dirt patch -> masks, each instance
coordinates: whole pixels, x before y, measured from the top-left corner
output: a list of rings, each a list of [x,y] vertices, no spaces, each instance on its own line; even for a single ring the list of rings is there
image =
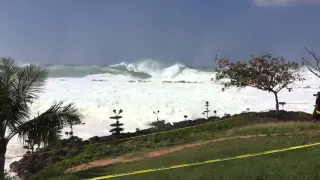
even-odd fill
[[[221,138],[211,140],[203,141],[198,141],[198,142],[181,145],[179,145],[167,148],[149,152],[144,153],[142,156],[133,156],[136,154],[133,154],[125,155],[114,158],[112,158],[97,160],[87,163],[82,164],[65,170],[64,173],[72,173],[85,170],[96,167],[101,167],[117,163],[133,162],[134,161],[140,160],[146,158],[156,157],[183,150],[189,148],[200,146],[211,142],[219,142],[228,140],[239,139],[246,139],[258,137],[275,136],[287,135],[308,134],[319,133],[320,131],[304,131],[306,132],[292,133],[285,133],[265,134],[245,135],[241,136],[237,136]]]
[[[105,166],[110,165],[115,163],[124,162],[130,162],[135,160],[139,160],[138,159],[137,157],[136,159],[129,155],[125,155],[127,156],[121,156],[116,158],[104,159],[94,161],[87,163],[82,164],[68,169],[63,172],[66,173],[71,173],[86,170],[91,168]]]

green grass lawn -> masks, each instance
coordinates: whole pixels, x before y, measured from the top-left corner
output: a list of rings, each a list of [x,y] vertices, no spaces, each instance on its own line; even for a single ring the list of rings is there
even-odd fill
[[[112,178],[116,180],[190,180],[233,179],[291,179],[320,179],[320,146],[316,146],[307,148],[279,153],[229,161],[170,170],[161,171],[129,176]],[[186,163],[202,161],[212,159],[227,157],[256,152],[259,152],[273,149],[282,148],[320,141],[320,134],[313,134],[309,135],[280,136],[272,137],[259,137],[251,139],[242,139],[230,140],[222,142],[214,142],[198,147],[192,148],[158,157],[141,160],[135,162],[118,164],[99,168],[95,168],[80,172],[60,177],[55,179],[82,179],[89,178],[111,174],[165,166]]]
[[[303,132],[313,130],[320,130],[320,124],[304,122],[270,123],[265,123],[261,124],[262,121],[257,120],[257,116],[246,115],[230,118],[232,119],[218,121],[194,127],[173,131],[140,137],[121,142],[114,144],[99,144],[91,146],[87,146],[78,154],[72,156],[72,151],[80,151],[75,149],[70,149],[69,151],[70,157],[66,158],[64,157],[58,162],[40,171],[31,177],[32,180],[55,179],[60,176],[62,180],[73,179],[84,179],[80,176],[86,176],[80,173],[69,175],[64,175],[63,171],[68,168],[90,161],[108,157],[112,157],[130,153],[138,153],[155,150],[161,148],[166,148],[176,145],[185,144],[202,140],[216,139],[217,138],[244,135],[282,133],[290,133]],[[200,157],[189,155],[180,159],[185,160],[187,156],[190,161],[195,160],[191,158],[209,159],[226,155],[227,151],[223,151],[223,153],[213,153],[217,150],[222,150],[227,146],[234,151],[234,155],[238,155],[242,152],[236,148],[241,145],[238,145],[250,140],[231,140],[227,142],[219,142],[222,144],[209,148],[207,151],[212,153],[212,157]],[[111,169],[103,169],[100,174],[93,169],[85,173],[89,174],[92,173],[90,177],[98,175],[103,175],[109,172],[122,172],[122,169],[112,169],[114,167],[106,167]],[[157,161],[158,165],[171,165],[170,163],[176,164],[177,163],[184,163],[174,160],[174,162],[161,160],[167,156],[162,156]],[[268,149],[267,144],[256,142],[260,144],[257,147]],[[259,150],[247,144],[246,149],[254,151]],[[157,175],[167,173],[163,171],[155,173]],[[139,169],[141,165],[135,164],[134,167]],[[300,141],[292,142],[293,143],[300,144]],[[278,145],[286,145],[285,143],[281,143]],[[126,179],[135,178],[131,176]],[[168,156],[175,156],[174,153]],[[150,160],[143,160],[142,162],[148,161]],[[173,170],[177,172],[182,170]],[[273,139],[277,137],[269,137]],[[274,147],[270,146],[270,150]],[[146,175],[138,175],[142,177]],[[160,164],[162,163],[169,163],[167,164]],[[194,154],[198,154],[196,151]]]

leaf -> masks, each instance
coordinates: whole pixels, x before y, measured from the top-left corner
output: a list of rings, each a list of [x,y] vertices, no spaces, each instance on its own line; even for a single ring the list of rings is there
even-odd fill
[[[274,57],[270,54],[265,53],[258,55],[252,55],[251,59],[248,63],[244,62],[230,62],[226,59],[220,59],[220,67],[216,69],[216,78],[218,81],[224,79],[228,79],[229,81],[224,83],[223,91],[231,87],[235,87],[239,90],[246,87],[253,87],[262,90],[272,92],[278,92],[289,85],[296,81],[302,81],[302,75],[300,72],[301,68],[301,64],[294,62],[286,61],[286,59],[282,57]]]
[[[1,131],[5,131],[7,127],[12,131],[15,131],[17,126],[23,124],[29,116],[30,110],[29,106],[37,96],[45,82],[46,78],[46,72],[41,68],[37,66],[31,65],[26,66],[22,67],[18,66],[14,60],[10,58],[4,57],[0,59],[0,121],[2,126]],[[0,136],[4,136],[3,134]]]
[[[72,103],[65,106],[63,106],[63,101],[52,105],[48,110],[41,114],[37,117],[26,122],[18,126],[15,131],[12,131],[9,135],[9,139],[13,137],[17,133],[20,138],[24,139],[28,138],[30,140],[35,144],[42,143],[49,146],[56,147],[59,143],[59,135],[64,127],[66,127],[71,123],[76,123],[80,122],[80,114]]]

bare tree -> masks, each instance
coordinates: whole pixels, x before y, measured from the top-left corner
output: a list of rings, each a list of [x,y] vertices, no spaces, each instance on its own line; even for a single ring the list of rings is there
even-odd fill
[[[320,78],[320,57],[317,57],[316,53],[314,51],[307,49],[309,48],[304,47],[304,48],[313,58],[315,62],[316,63],[312,63],[309,61],[305,59],[307,58],[302,57],[302,63],[303,61],[304,65],[306,65],[310,72],[311,72],[315,75]]]

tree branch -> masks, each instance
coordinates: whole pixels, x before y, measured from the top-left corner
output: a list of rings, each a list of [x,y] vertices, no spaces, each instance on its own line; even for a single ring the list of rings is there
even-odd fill
[[[306,65],[309,71],[313,73],[315,75],[320,78],[320,60],[317,56],[315,52],[311,51],[305,47],[303,48],[314,58],[316,62],[316,66],[311,63],[304,58],[305,57],[301,58],[302,60]],[[315,72],[316,71],[318,72]]]

